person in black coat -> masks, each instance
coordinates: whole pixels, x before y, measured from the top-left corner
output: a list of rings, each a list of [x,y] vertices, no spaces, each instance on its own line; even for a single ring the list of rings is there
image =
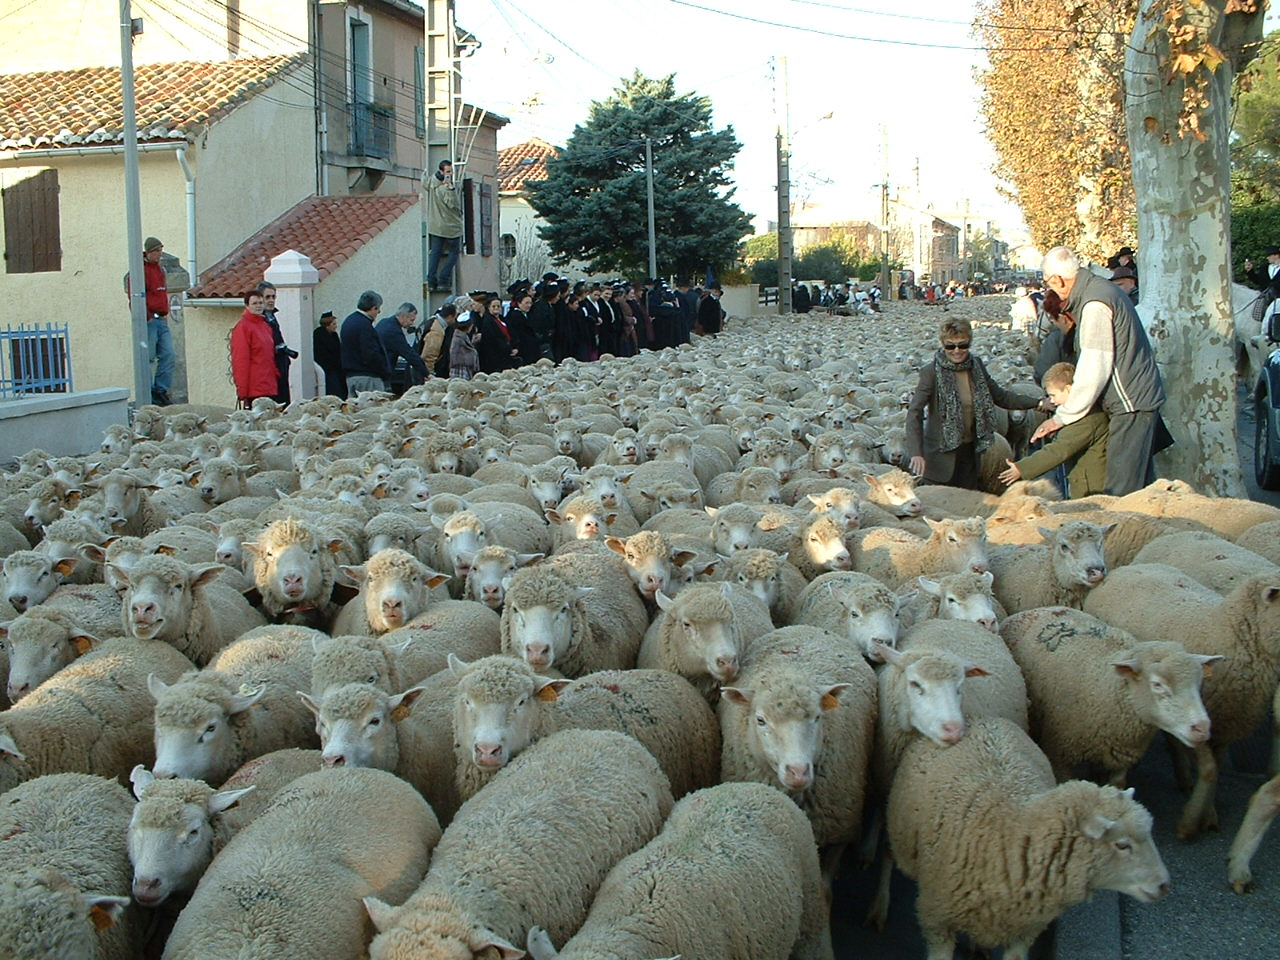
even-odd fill
[[[480,338],[477,343],[477,347],[480,372],[497,373],[509,368],[518,362],[518,350],[513,341],[509,326],[502,316],[502,301],[495,294],[486,304],[479,324]]]
[[[374,327],[381,309],[382,298],[375,290],[362,292],[357,302],[357,309],[345,318],[339,332],[344,375],[347,380],[348,392],[363,390],[389,390],[390,364]]]
[[[520,366],[534,363],[542,356],[538,339],[533,329],[530,319],[530,314],[534,301],[533,296],[528,292],[524,292],[517,299],[505,318],[517,355],[513,360],[513,366]]]
[[[544,284],[542,292],[533,304],[529,315],[531,328],[539,343],[540,357],[553,358],[552,341],[556,326],[557,306],[560,300],[560,289],[557,283]]]
[[[704,335],[715,335],[722,331],[722,325],[725,314],[720,305],[721,288],[717,285],[712,285],[708,290],[700,303],[698,311],[698,324]]]
[[[792,298],[793,302],[793,310],[797,313],[809,313],[812,305],[808,288],[805,284],[798,284],[794,289]]]
[[[346,399],[347,395],[345,379],[342,369],[340,340],[337,331],[337,320],[332,311],[326,311],[321,314],[319,323],[313,332],[313,354],[315,363],[323,369],[325,380],[325,393]]]
[[[394,369],[395,357],[404,358],[406,365],[405,389],[425,382],[432,375],[418,352],[412,348],[406,336],[406,330],[414,325],[417,317],[417,308],[411,303],[405,302],[393,316],[380,318],[374,326],[390,363]]]
[[[600,322],[597,331],[598,346],[600,354],[608,353],[617,356],[619,349],[619,332],[621,324],[621,314],[614,300],[614,288],[606,284],[602,289],[600,298],[596,304],[600,317]]]
[[[278,319],[277,298],[277,288],[269,282],[263,281],[258,285],[257,290],[264,298],[265,309],[263,315],[271,330],[275,348],[274,358],[277,371],[278,390],[273,399],[278,403],[287,406],[291,401],[289,377],[289,370],[292,359],[298,358],[298,353],[288,347],[285,343]]]

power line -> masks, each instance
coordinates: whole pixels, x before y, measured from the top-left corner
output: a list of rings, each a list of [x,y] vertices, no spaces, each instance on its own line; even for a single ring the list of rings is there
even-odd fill
[[[26,0],[28,1],[0,16],[0,21],[1,21],[22,11],[33,5],[38,0]]]
[[[914,14],[874,10],[848,7],[823,0],[788,0],[793,3],[839,11],[845,13],[900,19],[931,24],[978,27],[995,25],[977,21],[966,21],[931,17]],[[1022,25],[1018,26],[997,27],[1002,30],[1059,34],[1062,28],[1054,26],[1039,26]]]

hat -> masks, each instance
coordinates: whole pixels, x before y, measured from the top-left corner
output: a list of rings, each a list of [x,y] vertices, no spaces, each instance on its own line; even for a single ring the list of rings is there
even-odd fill
[[[323,320],[327,318],[332,318],[336,319],[335,314],[330,310],[326,310],[321,313],[319,319]]]
[[[1121,266],[1114,270],[1111,277],[1112,280],[1127,279],[1137,280],[1137,275],[1133,268]]]
[[[1271,246],[1267,248],[1265,255],[1267,256],[1276,255],[1280,255],[1280,247],[1275,246]]]
[[[162,242],[157,238],[153,236],[146,238],[143,244],[144,252],[148,253],[163,247]]]
[[[1118,251],[1116,255],[1117,257],[1127,255],[1132,256],[1134,252],[1132,248],[1128,246],[1122,246]]]

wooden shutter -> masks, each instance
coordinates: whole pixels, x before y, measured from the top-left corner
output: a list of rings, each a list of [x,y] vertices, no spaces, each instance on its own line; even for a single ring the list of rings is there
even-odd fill
[[[3,201],[5,228],[5,273],[55,272],[61,270],[61,260],[58,177],[55,169],[47,169],[3,189]]]
[[[482,256],[490,258],[493,254],[493,230],[494,226],[493,193],[493,185],[483,182],[480,186],[480,252]]]
[[[475,182],[468,178],[463,180],[464,246],[463,252],[473,256],[476,252],[476,207],[477,203],[475,186]]]
[[[420,139],[424,139],[426,135],[425,98],[425,48],[418,44],[414,49],[414,113],[415,135]]]

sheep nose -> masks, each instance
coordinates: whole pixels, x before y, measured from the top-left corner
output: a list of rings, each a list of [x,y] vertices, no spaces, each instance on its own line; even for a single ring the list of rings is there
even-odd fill
[[[384,615],[398,615],[403,613],[403,601],[399,599],[384,599],[381,604]]]
[[[282,577],[283,588],[285,593],[293,596],[301,592],[303,588],[303,577],[299,574],[288,574]]]
[[[839,569],[847,570],[850,566],[850,554],[846,551],[841,551],[834,556],[832,565]]]
[[[478,766],[494,767],[501,766],[502,754],[501,745],[496,743],[477,743],[475,745],[475,761]]]
[[[793,787],[808,787],[811,783],[813,778],[811,762],[800,764],[786,764],[785,769],[785,780],[787,785]]]
[[[29,599],[27,595],[16,595],[12,594],[7,598],[9,603],[18,613],[25,612]]]
[[[909,514],[915,516],[923,512],[923,505],[919,499],[914,499],[905,505]]]
[[[1106,570],[1105,566],[1092,566],[1086,569],[1086,579],[1090,585],[1095,585],[1100,583],[1106,578]]]
[[[733,680],[737,676],[739,668],[738,661],[736,656],[718,656],[715,661],[717,673],[725,681]]]
[[[778,494],[770,494],[766,502],[772,504],[778,505],[782,504],[782,497]]]
[[[743,540],[737,540],[732,543],[732,551],[741,551],[750,549],[750,542]]]
[[[1209,738],[1209,731],[1210,725],[1207,719],[1204,721],[1199,721],[1190,725],[1189,730],[1189,739],[1194,743],[1205,743]]]
[[[215,552],[215,561],[219,563],[230,564],[234,562],[234,556],[232,552],[228,550],[219,550]]]
[[[141,601],[131,604],[131,612],[134,620],[147,621],[154,618],[156,607],[154,603],[146,601]]]
[[[7,685],[7,694],[10,701],[14,703],[30,692],[30,687],[28,683],[16,684],[11,683]]]
[[[998,626],[997,619],[994,617],[982,617],[977,620],[978,624],[989,631],[994,633],[998,631]]]
[[[332,755],[326,754],[322,756],[322,762],[326,768],[333,768],[345,766],[346,762],[345,754],[337,753]]]
[[[528,663],[533,666],[547,666],[550,662],[550,645],[546,643],[527,643],[525,646],[525,656]]]
[[[569,442],[565,441],[561,441],[558,446],[559,450],[563,453],[567,454],[570,450],[571,446]]]
[[[1168,892],[1170,885],[1169,881],[1165,881],[1158,885],[1156,895],[1156,899],[1163,898]]]
[[[977,574],[982,574],[988,572],[988,566],[986,561],[973,561],[969,567],[970,571]]]
[[[582,525],[582,531],[585,533],[593,536],[599,534],[599,525],[597,521],[593,520],[587,520]]]
[[[955,743],[959,741],[963,738],[965,730],[964,724],[960,722],[950,722],[941,724],[941,739],[946,743]]]

